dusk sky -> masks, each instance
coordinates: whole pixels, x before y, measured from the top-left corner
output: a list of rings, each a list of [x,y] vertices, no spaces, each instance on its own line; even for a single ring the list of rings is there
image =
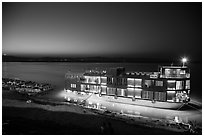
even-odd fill
[[[137,2],[129,3],[68,3],[7,3],[3,2],[2,25],[3,33],[2,52],[11,55],[16,55],[55,56],[101,56],[124,57],[139,57],[178,58],[185,55],[188,56],[194,60],[201,60],[202,52],[202,3],[135,3]]]

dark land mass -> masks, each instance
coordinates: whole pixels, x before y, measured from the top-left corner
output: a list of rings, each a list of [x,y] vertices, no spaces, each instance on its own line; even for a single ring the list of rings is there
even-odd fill
[[[96,62],[101,63],[106,62],[110,62],[118,63],[116,62],[123,63],[167,63],[178,62],[178,60],[159,58],[131,58],[125,57],[127,58],[121,57],[29,57],[13,56],[3,55],[2,57],[2,61],[5,62],[91,62],[89,63]],[[199,61],[194,61],[195,63],[199,63]]]
[[[94,115],[80,114],[68,112],[59,112],[49,111],[37,108],[26,108],[6,107],[2,107],[2,134],[5,135],[63,135],[98,135],[102,134],[111,135],[111,134],[118,135],[158,135],[156,134],[164,135],[168,135],[189,134],[187,133],[180,133],[157,128],[153,128],[141,126],[134,124],[130,124],[124,121],[117,120],[112,118],[101,115]]]

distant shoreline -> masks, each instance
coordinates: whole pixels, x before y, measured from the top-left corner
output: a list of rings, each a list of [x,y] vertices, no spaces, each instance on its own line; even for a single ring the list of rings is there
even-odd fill
[[[29,57],[11,56],[2,56],[2,61],[5,62],[73,62],[96,63],[159,63],[157,64],[164,63],[170,63],[175,62],[173,63],[178,63],[178,60],[167,59],[157,58],[140,58],[116,57]],[[201,63],[201,61],[194,61],[194,63]]]

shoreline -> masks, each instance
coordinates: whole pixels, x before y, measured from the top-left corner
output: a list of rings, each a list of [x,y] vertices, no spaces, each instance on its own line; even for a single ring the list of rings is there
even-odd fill
[[[106,115],[103,114],[95,110],[93,110],[82,107],[64,102],[63,104],[48,105],[37,104],[33,102],[29,103],[26,103],[26,101],[11,100],[7,99],[3,99],[2,102],[3,109],[4,111],[2,113],[4,118],[6,112],[6,116],[14,117],[14,118],[18,117],[32,119],[31,117],[23,116],[20,114],[23,112],[18,112],[16,115],[12,114],[7,110],[12,110],[12,109],[24,111],[25,110],[33,109],[38,115],[43,115],[39,112],[44,111],[46,111],[46,113],[64,113],[68,115],[72,114],[72,115],[76,116],[76,118],[72,123],[73,125],[73,123],[77,126],[84,122],[90,122],[84,119],[82,120],[78,120],[82,117],[94,117],[97,119],[101,119],[98,121],[104,121],[104,119],[109,119],[109,121],[122,122],[123,124],[119,126],[123,126],[124,122],[127,127],[132,126],[137,129],[138,127],[142,129],[139,130],[145,130],[144,134],[155,134],[154,131],[159,131],[158,134],[190,134],[187,129],[183,130],[180,126],[180,129],[176,127],[176,129],[174,123],[166,125],[168,124],[165,121],[154,119],[138,117],[131,117],[123,115],[118,115],[113,113]],[[59,116],[58,118],[54,118],[58,121],[62,121],[66,117],[61,117]],[[47,118],[46,117],[42,117],[42,119],[38,117],[35,119],[47,120]],[[139,134],[137,133],[138,132],[134,133],[130,132],[124,133],[127,134]],[[52,121],[52,119],[48,119],[55,123],[57,121]],[[102,134],[99,132],[97,132],[97,134]],[[67,125],[66,121],[64,124]],[[91,123],[94,122],[91,120]],[[98,123],[94,123],[97,125]],[[121,134],[120,131],[119,134]],[[52,116],[47,116],[50,117]]]

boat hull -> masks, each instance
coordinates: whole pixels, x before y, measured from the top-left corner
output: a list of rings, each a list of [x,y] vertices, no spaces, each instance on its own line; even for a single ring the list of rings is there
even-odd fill
[[[115,98],[115,96],[109,96],[105,95],[99,96],[99,94],[89,93],[91,94],[86,94],[82,95],[77,93],[78,92],[73,92],[69,90],[66,90],[66,94],[65,99],[70,99],[75,100],[80,102],[84,101],[88,101],[91,102],[96,103],[104,101],[109,102],[122,104],[133,105],[149,107],[165,109],[178,109],[184,105],[184,103],[180,102],[165,102],[155,101],[140,99],[135,99],[129,98],[119,97]]]

